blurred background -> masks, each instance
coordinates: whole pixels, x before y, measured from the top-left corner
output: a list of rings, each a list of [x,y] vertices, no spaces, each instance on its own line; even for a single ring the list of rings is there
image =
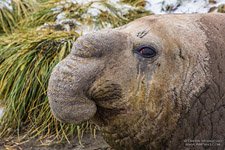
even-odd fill
[[[95,137],[98,131],[98,127],[89,122],[84,123],[80,125],[70,124],[63,124],[54,119],[50,111],[46,94],[49,77],[53,67],[70,52],[73,42],[80,36],[88,32],[105,28],[114,28],[125,24],[140,17],[155,14],[182,13],[217,13],[215,12],[225,13],[225,0],[102,0],[98,1],[88,0],[0,0],[0,149],[25,149],[29,147],[30,141],[38,141],[40,145],[50,145],[53,143],[70,143],[72,139],[81,144],[81,139],[84,134],[89,134]]]

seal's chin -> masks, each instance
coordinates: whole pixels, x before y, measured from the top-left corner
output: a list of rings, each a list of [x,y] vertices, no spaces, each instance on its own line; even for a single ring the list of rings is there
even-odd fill
[[[92,101],[85,97],[66,97],[64,99],[60,101],[52,99],[50,99],[50,103],[51,109],[55,117],[59,120],[63,122],[72,123],[78,124],[91,119],[95,115],[97,111],[97,107],[94,101]]]

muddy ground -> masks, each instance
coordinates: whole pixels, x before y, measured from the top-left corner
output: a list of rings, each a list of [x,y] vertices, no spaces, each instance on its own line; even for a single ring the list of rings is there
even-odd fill
[[[78,138],[70,139],[70,144],[67,142],[66,141],[58,143],[54,143],[46,144],[46,140],[44,143],[40,141],[34,139],[32,140],[23,140],[23,142],[16,142],[18,141],[17,138],[13,137],[6,139],[1,139],[0,142],[0,150],[112,150],[110,147],[104,140],[99,133],[98,133],[94,139],[94,136],[89,134],[85,134],[82,139],[82,141],[81,139],[82,145],[80,145],[77,139]]]

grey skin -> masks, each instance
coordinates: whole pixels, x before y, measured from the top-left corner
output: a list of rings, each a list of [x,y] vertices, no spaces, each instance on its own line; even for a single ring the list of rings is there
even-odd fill
[[[225,149],[224,138],[225,140],[225,14],[187,14],[185,15],[167,15],[149,16],[138,19],[124,26],[114,29],[104,30],[87,34],[81,37],[75,42],[71,53],[54,68],[49,81],[48,94],[51,109],[55,117],[63,122],[80,123],[90,119],[99,126],[106,141],[115,149],[140,150],[169,149],[173,150],[177,149],[217,149],[221,150]],[[149,58],[145,58],[141,46],[149,47],[156,53]],[[199,145],[193,147],[189,146],[191,140],[198,140]]]

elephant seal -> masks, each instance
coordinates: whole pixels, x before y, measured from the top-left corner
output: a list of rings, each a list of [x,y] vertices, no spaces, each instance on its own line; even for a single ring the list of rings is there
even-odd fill
[[[179,14],[175,15],[163,15],[149,16],[138,19],[128,24],[118,28],[99,31],[87,34],[81,37],[76,41],[70,54],[55,67],[51,75],[48,88],[48,95],[51,109],[55,117],[64,122],[79,123],[90,119],[100,127],[104,138],[115,149],[141,150],[164,149],[183,149],[187,148],[204,149],[224,149],[225,129],[225,18],[225,14]]]

